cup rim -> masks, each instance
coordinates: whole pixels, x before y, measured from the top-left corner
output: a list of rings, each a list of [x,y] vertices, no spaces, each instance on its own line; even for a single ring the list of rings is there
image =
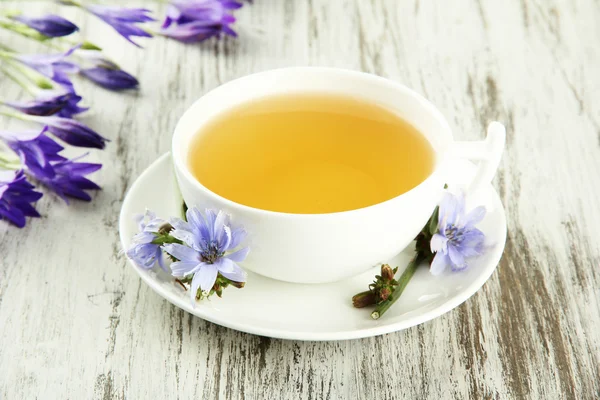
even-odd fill
[[[185,130],[182,125],[184,119],[204,97],[225,86],[235,85],[240,81],[276,73],[288,72],[293,73],[301,73],[305,71],[341,74],[351,78],[369,80],[387,85],[411,97],[417,102],[434,118],[453,141],[452,131],[446,119],[438,109],[432,103],[419,93],[396,81],[365,72],[341,68],[327,67],[305,66],[301,67],[287,67],[272,69],[242,76],[227,82],[212,89],[193,102],[179,119],[175,127],[171,143],[173,162],[177,171],[182,174],[189,183],[209,196],[214,198],[228,207],[242,211],[265,215],[298,219],[342,216],[364,212],[387,205],[406,197],[417,191],[431,181],[440,172],[440,168],[444,163],[446,156],[445,152],[434,151],[437,159],[436,166],[426,178],[413,188],[394,197],[378,203],[356,209],[327,213],[313,213],[307,214],[276,211],[262,209],[235,202],[212,191],[205,186],[194,177],[189,168],[177,152],[180,139]]]

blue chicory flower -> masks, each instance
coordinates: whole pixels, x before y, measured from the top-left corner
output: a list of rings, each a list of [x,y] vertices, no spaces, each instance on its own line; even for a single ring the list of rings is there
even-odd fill
[[[245,230],[240,227],[234,229],[230,225],[228,216],[222,211],[216,212],[207,208],[204,215],[196,208],[189,208],[186,214],[188,222],[177,219],[170,221],[174,229],[170,234],[186,244],[165,244],[162,248],[169,254],[179,260],[171,265],[172,273],[174,277],[184,277],[193,275],[191,286],[191,298],[193,303],[199,287],[203,291],[210,291],[215,283],[218,274],[236,282],[246,282],[246,273],[237,264],[245,259],[249,251],[248,246],[233,252],[247,236]]]
[[[467,259],[481,254],[484,248],[485,234],[474,226],[484,218],[486,212],[485,207],[481,206],[475,208],[467,214],[465,210],[465,200],[462,194],[455,195],[447,191],[439,207],[438,232],[433,235],[430,245],[435,256],[431,264],[430,270],[433,275],[440,275],[449,265],[452,271],[461,271],[468,267]]]
[[[76,25],[64,18],[59,16],[52,14],[39,17],[30,17],[23,15],[17,15],[11,16],[11,18],[24,24],[50,38],[67,36],[79,30],[79,29]]]
[[[68,88],[74,87],[68,74],[79,72],[79,67],[74,63],[66,61],[66,58],[81,46],[76,46],[61,54],[18,54],[13,56],[14,59],[45,76],[62,85]]]
[[[70,118],[74,115],[88,110],[88,108],[84,108],[77,105],[83,99],[73,91],[63,92],[65,91],[42,90],[34,100],[24,101],[16,101],[4,102],[3,104],[28,115],[43,116],[57,115],[66,118]]]
[[[42,193],[34,191],[34,186],[27,182],[25,175],[23,171],[14,171],[0,170],[0,219],[5,219],[20,228],[25,226],[27,216],[32,217],[40,217],[40,215],[31,204],[37,201],[42,197]]]
[[[139,47],[139,45],[131,40],[131,36],[144,37],[152,37],[152,35],[135,24],[153,21],[155,20],[148,15],[151,10],[140,8],[126,8],[115,6],[91,5],[83,7],[88,11],[96,16],[111,26],[122,36],[131,43]]]
[[[101,168],[102,164],[76,162],[82,158],[88,154],[83,155],[73,159],[59,161],[52,164],[52,173],[36,173],[33,171],[27,171],[44,185],[53,191],[65,201],[68,203],[68,197],[70,197],[85,201],[91,201],[91,196],[84,190],[97,190],[102,189],[97,184],[85,177]]]
[[[163,35],[185,43],[201,42],[212,37],[218,37],[223,33],[232,36],[237,36],[236,32],[229,26],[237,20],[232,15],[227,12],[242,7],[242,4],[236,1],[226,0],[175,0],[167,7],[167,15],[161,29],[160,33]]]
[[[54,169],[51,164],[53,162],[67,160],[59,154],[64,148],[47,136],[45,134],[47,127],[43,127],[42,131],[31,131],[17,132],[0,131],[0,140],[4,141],[19,157],[21,162],[32,175],[37,176],[54,176]]]
[[[21,118],[40,123],[48,127],[49,132],[63,141],[71,145],[78,147],[82,147],[103,149],[108,139],[106,139],[79,121],[72,119],[54,116],[47,117],[30,116]]]
[[[162,218],[157,218],[155,213],[147,210],[145,214],[137,217],[139,230],[140,232],[134,236],[132,244],[125,254],[140,267],[146,269],[151,269],[157,263],[166,272],[168,272],[162,252],[161,245],[153,243],[157,237],[160,228],[167,223]]]

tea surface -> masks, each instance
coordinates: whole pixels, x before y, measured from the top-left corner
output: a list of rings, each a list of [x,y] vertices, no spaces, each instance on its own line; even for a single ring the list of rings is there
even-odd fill
[[[348,97],[320,94],[287,95],[269,97],[231,109],[217,117],[201,130],[191,144],[188,160],[192,173],[206,188],[234,202],[265,210],[305,214],[338,212],[361,208],[379,203],[395,197],[413,188],[426,179],[433,169],[434,153],[428,141],[414,127],[391,112],[375,104]]]

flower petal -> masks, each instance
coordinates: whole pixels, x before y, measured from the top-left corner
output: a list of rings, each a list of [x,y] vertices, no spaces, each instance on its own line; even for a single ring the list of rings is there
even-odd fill
[[[486,213],[486,208],[483,206],[479,206],[469,212],[464,218],[463,224],[465,228],[469,228],[473,227],[478,223],[485,217]]]
[[[219,267],[219,271],[224,277],[236,282],[246,282],[246,272],[241,268],[237,264],[231,260],[227,258],[222,258]]]
[[[167,244],[163,245],[163,249],[169,254],[181,261],[188,262],[192,262],[199,263],[200,261],[198,252],[191,248],[180,244],[173,243],[171,244]]]
[[[144,229],[145,225],[144,220],[144,214],[136,214],[133,218],[134,221],[138,227],[138,228],[140,231]]]
[[[439,219],[440,225],[453,225],[460,217],[464,211],[464,199],[462,195],[455,195],[449,192],[446,192],[442,201],[440,205],[439,212]]]
[[[212,241],[214,238],[214,229],[216,217],[216,214],[214,210],[210,209],[206,209],[205,212],[205,218],[209,233],[209,241]]]
[[[186,213],[187,218],[190,225],[190,231],[194,232],[197,236],[196,238],[197,246],[200,248],[204,248],[208,242],[212,240],[211,234],[212,230],[212,226],[209,224],[207,222],[200,212],[196,207],[193,207],[188,209]]]
[[[430,273],[435,276],[440,275],[445,269],[449,262],[448,256],[440,252],[438,252],[435,256],[431,264],[430,269]]]
[[[197,248],[194,246],[195,242],[195,237],[193,233],[189,231],[180,229],[175,229],[170,232],[170,233],[173,237],[182,241],[188,245],[189,246],[194,247],[195,250],[199,251],[202,249]]]
[[[216,280],[218,271],[216,264],[206,264],[196,272],[194,276],[193,281],[197,281],[202,291],[210,291],[212,288]]]
[[[465,262],[463,265],[459,266],[455,265],[451,265],[451,270],[454,272],[460,272],[465,270],[468,268],[468,264]]]
[[[466,263],[463,254],[460,253],[456,247],[452,246],[448,246],[448,254],[453,268],[463,269],[466,265]]]
[[[137,265],[142,268],[149,269],[153,267],[156,261],[157,250],[161,251],[158,246],[148,243],[143,243],[141,244],[134,244],[127,252],[127,256]]]
[[[231,230],[229,226],[224,226],[222,232],[221,236],[218,240],[218,247],[220,252],[225,252],[230,246],[231,241],[232,237]]]
[[[227,219],[227,214],[221,210],[217,213],[213,226],[213,238],[217,240],[221,239],[224,233],[223,230],[226,225]]]
[[[178,230],[182,230],[191,231],[191,228],[187,222],[179,218],[175,218],[173,217],[169,219],[169,222],[174,228]]]
[[[444,236],[438,233],[437,233],[433,235],[433,236],[430,243],[430,247],[432,252],[437,252],[441,251],[445,253],[447,252],[447,245],[448,239]]]
[[[158,247],[156,252],[156,256],[155,257],[161,269],[166,272],[169,272],[165,263],[165,262],[162,250],[160,247]]]
[[[233,229],[231,234],[232,238],[228,249],[225,250],[228,250],[234,249],[237,247],[244,241],[247,236],[247,233],[243,227],[238,227],[234,229]]]
[[[225,256],[227,258],[235,262],[243,262],[250,250],[250,248],[249,247],[245,247],[235,252]]]
[[[175,262],[171,264],[171,269],[173,277],[184,277],[190,275],[194,273],[202,267],[205,263],[197,262],[190,262],[187,261],[183,262]]]

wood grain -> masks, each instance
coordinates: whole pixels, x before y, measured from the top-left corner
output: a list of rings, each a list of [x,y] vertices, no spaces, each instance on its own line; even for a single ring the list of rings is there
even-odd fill
[[[592,0],[457,0],[450,2],[414,0],[258,0],[238,12],[240,37],[191,47],[160,39],[144,42],[145,50],[135,49],[102,24],[76,11],[68,10],[89,37],[96,39],[125,69],[137,75],[143,84],[140,93],[114,94],[80,81],[77,85],[93,109],[84,120],[112,140],[106,150],[90,156],[106,165],[96,177],[103,187],[91,203],[65,204],[53,196],[45,196],[38,206],[44,217],[19,230],[0,224],[0,399],[12,399],[273,398],[330,399],[370,398],[600,399],[600,245],[598,240],[600,181],[600,2]],[[287,65],[329,65],[367,71],[402,82],[428,97],[448,118],[457,137],[464,141],[483,137],[484,126],[493,118],[507,123],[507,150],[495,184],[508,213],[509,231],[507,247],[499,269],[481,291],[457,309],[433,321],[405,331],[363,340],[317,343],[274,340],[241,333],[207,323],[176,308],[152,292],[125,263],[118,241],[117,217],[126,190],[147,165],[169,149],[170,136],[179,115],[200,95],[224,82],[249,73]],[[9,81],[1,80],[4,98],[23,96]],[[23,41],[23,49],[37,51],[40,47]],[[156,2],[136,3],[158,10]],[[5,128],[17,127],[14,122],[3,121]],[[36,5],[46,11],[56,8],[51,5]]]

